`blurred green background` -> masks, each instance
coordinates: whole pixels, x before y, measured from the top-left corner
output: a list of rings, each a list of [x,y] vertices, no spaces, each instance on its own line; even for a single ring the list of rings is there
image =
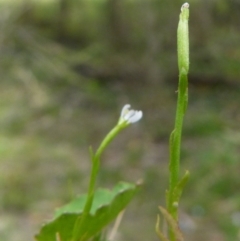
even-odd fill
[[[103,137],[116,123],[123,105],[129,102],[134,109],[141,109],[144,113],[144,119],[127,129],[113,142],[105,153],[102,162],[98,185],[110,188],[120,180],[130,181],[145,180],[142,190],[129,207],[124,217],[116,241],[158,240],[154,231],[158,205],[165,205],[164,194],[167,187],[168,171],[168,138],[174,124],[178,75],[176,49],[176,32],[180,8],[183,2],[176,0],[0,0],[0,114],[0,240],[13,241],[31,240],[44,221],[52,217],[54,209],[64,204],[77,194],[86,193],[90,166],[87,149],[91,144],[95,149]],[[240,97],[239,93],[240,81],[240,0],[190,0],[190,50],[189,107],[186,116],[183,133],[181,171],[190,170],[191,178],[184,192],[180,208],[181,226],[187,240],[231,241],[240,239]]]

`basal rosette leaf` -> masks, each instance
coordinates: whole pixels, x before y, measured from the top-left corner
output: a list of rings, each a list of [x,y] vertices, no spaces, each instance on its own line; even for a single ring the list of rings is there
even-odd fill
[[[80,233],[78,239],[82,241],[87,240],[95,235],[117,217],[120,212],[124,209],[134,196],[139,189],[139,185],[134,184],[130,183],[122,182],[117,184],[112,191],[104,189],[100,189],[96,191],[90,213],[86,220],[84,233]],[[36,236],[36,240],[41,241],[71,241],[75,222],[80,219],[82,214],[86,199],[86,195],[78,197],[68,204],[57,210],[53,219],[49,222],[43,225],[40,231]]]

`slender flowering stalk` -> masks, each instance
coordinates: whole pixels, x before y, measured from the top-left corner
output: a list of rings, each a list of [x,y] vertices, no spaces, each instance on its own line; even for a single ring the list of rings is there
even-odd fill
[[[131,124],[138,122],[142,117],[143,115],[142,111],[139,111],[130,109],[130,105],[126,104],[122,109],[121,114],[119,120],[117,124],[106,136],[103,140],[96,152],[95,154],[93,153],[91,149],[90,148],[90,152],[92,163],[90,181],[89,183],[87,199],[83,212],[83,213],[79,220],[77,220],[74,226],[73,234],[72,237],[72,241],[81,241],[81,236],[80,238],[78,234],[83,233],[86,227],[85,221],[87,218],[89,214],[91,209],[95,191],[95,186],[97,175],[99,170],[100,162],[100,158],[103,152],[109,144],[117,135],[120,131],[124,129]]]
[[[177,34],[178,56],[179,77],[178,94],[177,106],[175,124],[174,130],[171,134],[170,139],[170,153],[169,174],[170,172],[169,181],[169,189],[166,196],[168,213],[172,216],[175,221],[178,222],[178,206],[181,194],[184,187],[187,181],[189,176],[189,172],[187,170],[183,178],[179,179],[180,153],[181,143],[182,130],[184,115],[187,107],[188,99],[188,82],[189,60],[189,42],[188,29],[189,7],[189,3],[184,3],[181,8]],[[170,227],[170,241],[176,241],[176,235]]]

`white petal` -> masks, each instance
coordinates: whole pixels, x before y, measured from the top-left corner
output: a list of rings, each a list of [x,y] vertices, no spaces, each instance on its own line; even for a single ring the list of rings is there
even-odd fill
[[[124,119],[124,116],[128,113],[131,106],[132,105],[127,104],[125,105],[124,106],[122,109],[120,118],[123,119]]]
[[[138,121],[142,118],[143,114],[142,111],[134,111],[134,113],[128,120],[129,123],[134,123]]]
[[[123,117],[125,121],[128,121],[135,113],[135,111],[134,110],[130,110],[127,112],[126,113]]]

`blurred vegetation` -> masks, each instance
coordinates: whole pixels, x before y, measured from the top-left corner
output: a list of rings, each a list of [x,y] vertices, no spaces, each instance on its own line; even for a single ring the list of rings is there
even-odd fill
[[[118,240],[157,240],[154,229],[158,204],[164,204],[164,193],[167,186],[168,137],[173,125],[176,97],[175,91],[177,82],[176,33],[179,11],[182,1],[152,0],[7,0],[0,0],[0,50],[1,54],[0,63],[1,82],[0,95],[0,131],[0,208],[1,214],[0,239],[13,241],[32,240],[34,234],[44,220],[50,217],[54,209],[67,201],[76,193],[85,193],[89,169],[88,146],[91,145],[95,148],[101,139],[117,120],[121,106],[130,102],[134,108],[143,110],[144,118],[141,123],[125,132],[112,144],[103,161],[98,185],[110,187],[118,180],[135,181],[142,177],[145,182],[143,190],[127,211],[119,233]],[[182,212],[182,227],[188,240],[237,240],[240,236],[240,181],[239,177],[240,163],[240,123],[239,107],[240,45],[239,20],[240,2],[236,0],[226,0],[210,1],[190,0],[190,101],[183,134],[182,170],[190,169],[191,178],[184,194],[181,206]],[[141,229],[145,232],[135,232]]]

